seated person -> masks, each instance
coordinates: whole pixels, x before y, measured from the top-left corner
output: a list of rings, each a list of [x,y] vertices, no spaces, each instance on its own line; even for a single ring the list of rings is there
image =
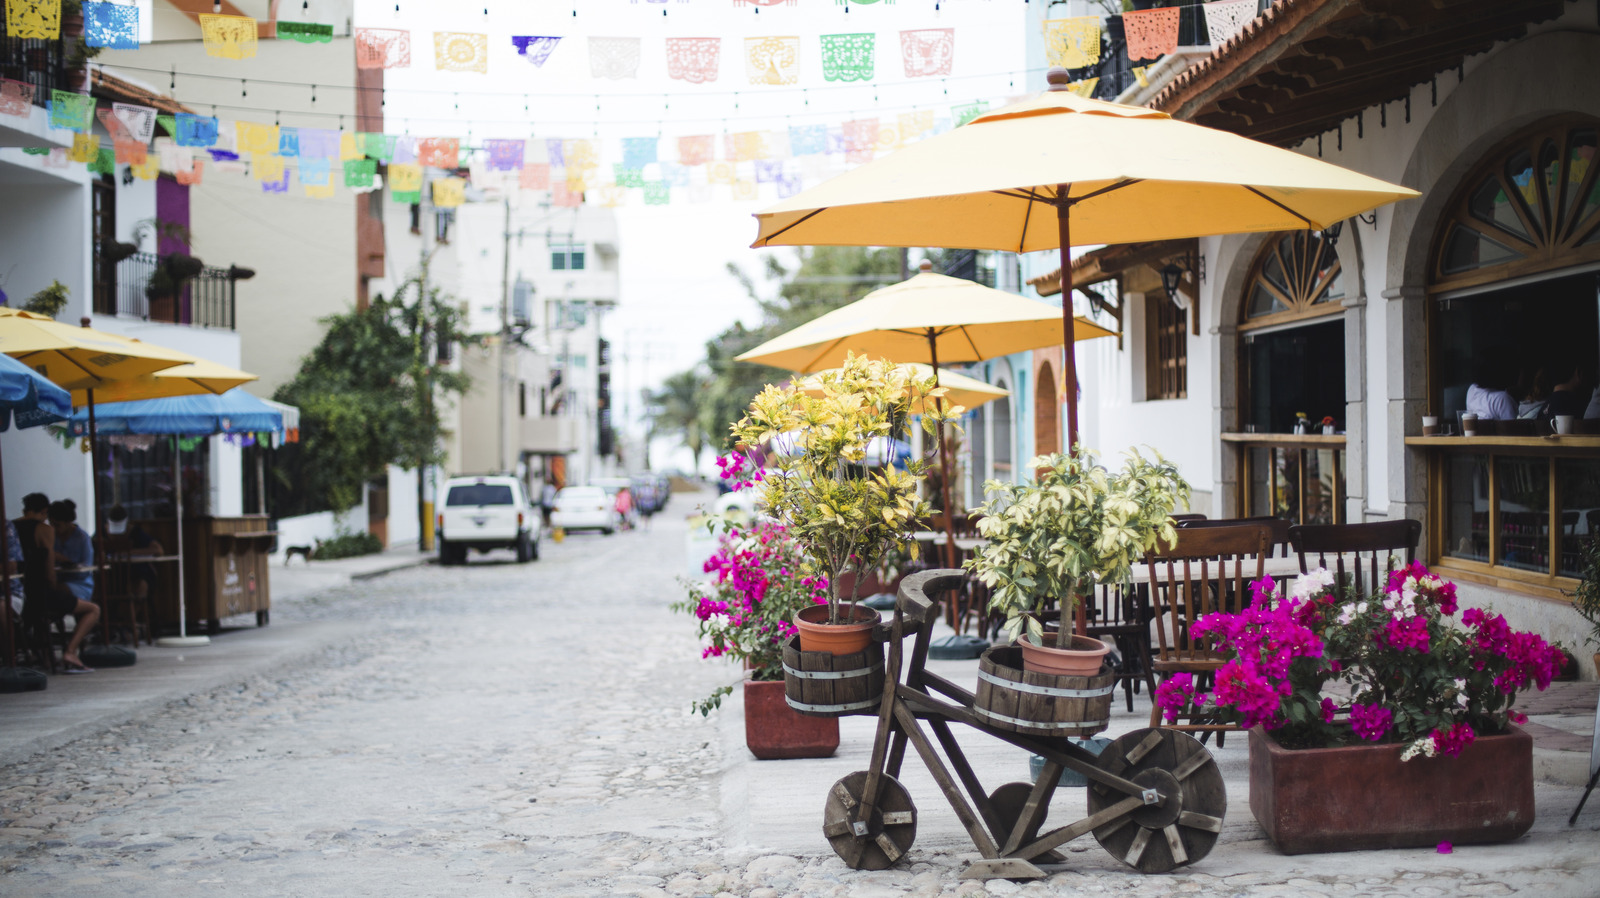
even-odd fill
[[[116,504],[107,513],[107,534],[105,545],[107,551],[129,556],[155,556],[163,554],[162,546],[138,523],[129,524],[127,510],[120,504]],[[136,596],[142,598],[148,596],[156,581],[156,571],[152,564],[145,562],[131,565],[130,584]]]
[[[1550,365],[1543,365],[1524,383],[1519,383],[1518,395],[1521,397],[1517,405],[1518,418],[1523,419],[1545,418],[1554,374]]]
[[[1555,385],[1552,389],[1547,407],[1547,413],[1552,416],[1562,416],[1587,417],[1587,408],[1590,404],[1591,395],[1584,366],[1568,362],[1556,369],[1558,376],[1565,376],[1562,382]]]
[[[1508,390],[1503,375],[1503,366],[1496,362],[1490,361],[1481,365],[1467,391],[1465,412],[1474,414],[1481,420],[1513,420],[1517,418],[1517,403]]]
[[[76,626],[62,657],[68,673],[85,673],[91,670],[79,659],[78,650],[100,616],[98,607],[69,590],[58,578],[56,550],[58,531],[50,519],[52,512],[75,519],[75,505],[70,501],[52,504],[43,493],[32,493],[23,498],[23,517],[15,521],[24,555],[23,567],[26,617],[36,621],[50,621],[71,614],[76,617]],[[73,541],[72,546],[77,552],[89,546],[88,561],[92,564],[92,550],[85,535],[81,541]]]

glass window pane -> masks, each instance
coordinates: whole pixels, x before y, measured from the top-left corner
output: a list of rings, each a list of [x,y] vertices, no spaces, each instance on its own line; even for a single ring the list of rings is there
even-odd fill
[[[1338,450],[1321,449],[1304,451],[1306,467],[1305,478],[1304,517],[1303,524],[1336,524],[1336,510],[1338,503],[1342,500],[1343,484],[1335,480],[1335,456]],[[1336,466],[1341,477],[1343,464]]]
[[[1263,447],[1253,447],[1248,449],[1248,474],[1250,489],[1250,501],[1247,516],[1266,516],[1274,514],[1273,496],[1269,483],[1269,475],[1272,469],[1271,450]]]
[[[1277,254],[1268,256],[1262,268],[1262,276],[1276,286],[1280,292],[1287,296],[1294,296],[1295,292],[1289,285],[1287,276]],[[1285,259],[1293,259],[1293,244],[1291,240],[1285,239],[1280,244],[1279,251]]]
[[[1514,186],[1530,215],[1536,229],[1539,224],[1538,186],[1534,179],[1534,168],[1532,155],[1526,151],[1519,151],[1511,156],[1506,165],[1506,175]]]
[[[1567,167],[1567,177],[1562,190],[1564,208],[1571,209],[1594,156],[1597,144],[1597,132],[1591,129],[1577,129],[1570,134]],[[1600,200],[1600,184],[1592,191],[1578,214],[1568,220],[1575,222],[1580,221],[1593,212]]]
[[[1445,274],[1460,273],[1482,267],[1504,263],[1521,257],[1519,253],[1470,229],[1454,223],[1447,242],[1442,267]]]
[[[1311,242],[1311,249],[1318,254],[1312,286],[1313,290],[1327,281],[1327,286],[1312,298],[1312,303],[1337,302],[1343,299],[1342,273],[1334,275],[1331,280],[1327,280],[1330,272],[1338,263],[1338,258],[1334,248],[1319,236]]]
[[[575,249],[569,253],[569,270],[583,270],[585,267],[585,253],[583,250]]]
[[[1549,571],[1549,489],[1550,459],[1502,457],[1497,459],[1495,472],[1498,490],[1499,534],[1497,560],[1499,564],[1518,569],[1545,572]]]
[[[1484,222],[1501,228],[1525,240],[1532,242],[1515,209],[1510,198],[1505,194],[1497,177],[1489,177],[1474,191],[1469,200],[1469,210],[1473,217]]]
[[[1287,310],[1287,308],[1274,293],[1258,283],[1252,289],[1248,311],[1248,317],[1256,317]]]
[[[551,269],[557,271],[566,270],[567,257],[565,251],[554,251],[551,256]]]
[[[1547,140],[1540,148],[1539,159],[1540,172],[1544,182],[1544,217],[1547,222],[1554,218],[1553,209],[1548,208],[1554,197],[1559,196],[1559,183],[1561,163],[1561,155],[1555,143]]]
[[[1445,455],[1444,486],[1445,516],[1442,555],[1476,561],[1488,562],[1488,476],[1486,455],[1450,452]]]
[[[1561,551],[1557,573],[1562,576],[1577,577],[1580,572],[1580,549],[1582,541],[1600,533],[1600,459],[1559,459],[1557,463],[1557,497],[1562,509],[1561,524]]]
[[[1273,453],[1272,478],[1272,505],[1271,514],[1298,523],[1303,523],[1301,512],[1302,505],[1300,499],[1300,466],[1302,453],[1298,450],[1287,450],[1275,449]]]

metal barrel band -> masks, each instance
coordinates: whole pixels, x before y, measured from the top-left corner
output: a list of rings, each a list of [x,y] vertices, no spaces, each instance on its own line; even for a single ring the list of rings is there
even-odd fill
[[[875,664],[866,668],[844,671],[807,671],[797,670],[784,663],[783,668],[786,676],[792,676],[799,679],[820,680],[835,680],[853,678],[869,675],[884,670],[881,663]]]
[[[802,712],[825,713],[832,713],[854,711],[877,707],[881,701],[881,695],[863,701],[839,704],[812,704],[799,702],[786,696],[785,701],[791,708]]]
[[[1103,728],[1109,724],[1109,718],[1095,720],[1073,721],[1039,721],[1023,719],[1000,714],[981,707],[975,706],[972,710],[982,716],[995,720],[1019,726],[1042,729],[1073,729],[1095,727]]]
[[[980,669],[978,675],[979,679],[1000,687],[1022,692],[1064,698],[1095,698],[1111,694],[1115,688],[1115,681],[1104,687],[1086,690],[1080,689],[1068,689],[1040,686],[1000,678]]]

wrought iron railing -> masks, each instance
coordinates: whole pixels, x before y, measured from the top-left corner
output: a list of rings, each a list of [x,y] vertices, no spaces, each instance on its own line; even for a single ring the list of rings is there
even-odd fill
[[[29,83],[34,87],[33,104],[44,109],[51,98],[51,90],[75,90],[69,81],[66,65],[66,47],[63,41],[55,40],[23,39],[0,34],[0,76],[10,80]]]
[[[206,267],[195,277],[186,281],[180,294],[170,300],[152,302],[145,290],[160,261],[156,254],[136,253],[116,264],[115,283],[96,289],[96,313],[198,326],[235,329],[235,278],[230,270]]]

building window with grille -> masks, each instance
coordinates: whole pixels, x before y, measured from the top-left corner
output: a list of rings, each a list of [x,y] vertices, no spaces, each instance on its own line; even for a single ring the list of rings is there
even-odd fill
[[[557,271],[570,270],[575,271],[586,269],[585,250],[583,244],[552,244],[551,249],[551,269]]]
[[[1146,294],[1146,398],[1150,400],[1180,399],[1187,397],[1187,347],[1188,313],[1169,300],[1163,290]]]

